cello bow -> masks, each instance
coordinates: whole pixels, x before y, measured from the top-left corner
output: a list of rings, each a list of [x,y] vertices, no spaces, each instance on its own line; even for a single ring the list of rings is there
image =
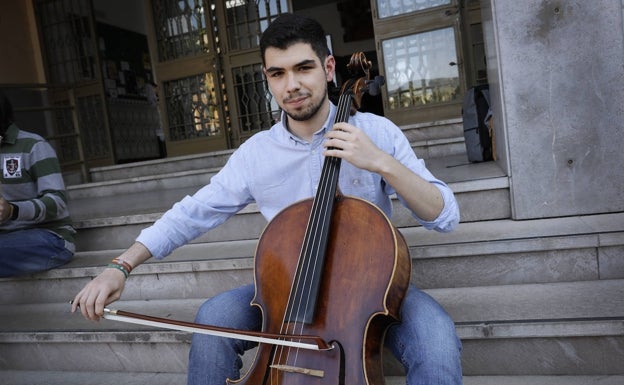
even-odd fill
[[[110,320],[147,326],[193,333],[205,334],[215,336],[238,339],[261,343],[266,343],[275,345],[300,348],[308,350],[325,351],[331,350],[335,347],[329,344],[318,336],[306,335],[295,336],[251,331],[200,324],[135,313],[117,309],[104,308],[104,313],[103,318]]]

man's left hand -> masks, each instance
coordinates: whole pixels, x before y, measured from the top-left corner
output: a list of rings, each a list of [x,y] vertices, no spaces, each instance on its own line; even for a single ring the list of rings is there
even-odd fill
[[[337,123],[331,131],[327,132],[325,136],[327,140],[325,141],[324,145],[326,149],[325,156],[334,156],[345,160],[357,167],[363,169],[373,172],[379,172],[379,168],[383,159],[389,155],[379,149],[361,129],[347,123]]]

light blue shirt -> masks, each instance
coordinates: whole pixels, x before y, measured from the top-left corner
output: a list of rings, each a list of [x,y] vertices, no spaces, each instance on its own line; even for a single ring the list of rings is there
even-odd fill
[[[257,133],[241,145],[232,155],[224,167],[212,178],[210,183],[191,196],[187,196],[177,203],[150,227],[143,230],[136,240],[148,248],[154,257],[163,258],[174,250],[224,222],[230,217],[252,202],[256,202],[262,215],[269,221],[280,211],[291,204],[314,196],[318,185],[324,160],[323,151],[324,133],[333,126],[336,108],[332,103],[329,117],[322,128],[315,133],[310,144],[287,131],[285,114],[270,130]],[[444,207],[438,218],[429,222],[413,216],[426,228],[444,232],[453,230],[459,221],[459,210],[453,193],[447,185],[433,176],[426,167],[423,160],[418,159],[401,129],[387,119],[373,114],[359,112],[349,118],[349,123],[363,130],[379,148],[391,155],[418,175],[434,184],[442,192]],[[358,168],[342,160],[339,178],[339,188],[344,195],[360,197],[376,205],[390,218],[391,212],[391,195],[395,194],[394,189],[377,174]],[[398,196],[402,203],[404,198]]]

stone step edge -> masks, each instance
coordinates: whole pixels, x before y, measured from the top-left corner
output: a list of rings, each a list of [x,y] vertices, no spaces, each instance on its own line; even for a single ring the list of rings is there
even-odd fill
[[[121,215],[110,217],[82,218],[75,218],[72,223],[77,230],[84,229],[88,229],[102,227],[108,227],[113,226],[149,224],[154,222],[161,217],[165,213],[162,211],[156,212],[139,214]],[[257,204],[252,203],[238,212],[236,215],[249,214],[260,214]]]
[[[463,118],[460,117],[456,118],[452,118],[430,121],[424,122],[410,123],[404,124],[400,126],[401,130],[406,131],[406,130],[426,128],[440,126],[453,125],[458,124],[462,124]]]
[[[433,244],[428,240],[453,239],[453,243],[464,243],[480,241],[488,241],[492,239],[491,234],[496,234],[500,239],[500,234],[507,234],[507,239],[518,239],[545,236],[593,234],[624,231],[624,212],[620,213],[594,214],[565,217],[529,219],[525,220],[502,219],[474,222],[461,222],[455,231],[442,234],[426,230],[420,226],[404,227],[399,228],[405,236],[418,236],[420,242],[426,245]],[[160,218],[165,212],[159,212],[111,217],[74,220],[74,226],[77,230],[129,225],[143,225],[147,226]],[[240,211],[235,215],[259,214],[257,204],[252,203]]]
[[[554,376],[519,375],[515,376],[463,376],[463,385],[620,385],[624,384],[624,375],[566,375]],[[405,379],[397,376],[390,378],[386,378],[386,385],[405,385]]]
[[[624,317],[610,317],[612,318],[580,319],[573,319],[493,322],[470,322],[456,323],[456,328],[459,338],[463,340],[481,340],[543,338],[603,337],[624,336]],[[175,330],[145,328],[146,330],[123,331],[115,330],[61,331],[0,332],[0,344],[33,343],[39,344],[50,343],[74,343],[78,342],[101,343],[168,343],[189,343],[191,333]]]
[[[226,155],[230,155],[236,150],[230,149],[220,150],[202,153],[170,157],[162,159],[155,159],[135,162],[119,165],[114,165],[95,167],[89,169],[93,172],[102,172],[126,168],[130,167],[135,168],[158,165],[158,164],[192,160]]]
[[[431,139],[419,140],[411,142],[411,148],[421,147],[441,145],[462,143],[466,143],[464,137],[452,137],[448,138],[443,138]]]
[[[186,383],[186,373],[148,372],[102,372],[86,371],[82,372],[74,371],[31,371],[9,370],[0,370],[0,377],[3,385],[116,385],[120,384],[129,385],[161,385],[182,384]]]
[[[148,181],[184,177],[192,175],[197,175],[215,173],[221,169],[213,167],[204,169],[197,170],[179,171],[171,173],[160,174],[125,178],[103,181],[93,182],[76,185],[67,186],[67,190],[71,197],[72,192],[76,192],[82,190],[127,184],[134,183],[143,183]]]
[[[73,371],[35,371],[1,370],[0,375],[5,385],[116,385],[122,383],[126,385],[160,385],[181,384],[186,382],[186,373],[142,372],[101,372],[87,371],[83,372]],[[624,384],[624,375],[605,375],[545,376],[516,375],[518,376],[463,376],[463,385],[470,385],[589,385],[619,385]],[[405,377],[399,376],[385,377],[385,385],[405,385]]]

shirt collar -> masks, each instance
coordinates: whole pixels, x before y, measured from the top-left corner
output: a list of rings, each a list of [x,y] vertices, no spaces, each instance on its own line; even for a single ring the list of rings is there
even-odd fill
[[[15,144],[19,133],[19,129],[16,124],[11,124],[7,129],[5,134],[2,139],[2,143],[11,144]]]
[[[314,133],[313,141],[314,143],[321,142],[324,135],[327,131],[333,127],[334,118],[336,111],[336,106],[330,102],[330,110],[327,119],[321,128]],[[300,138],[292,133],[288,130],[288,119],[286,113],[282,110],[280,121],[281,128],[285,134],[288,138],[296,143],[301,144],[309,144],[308,142]]]

